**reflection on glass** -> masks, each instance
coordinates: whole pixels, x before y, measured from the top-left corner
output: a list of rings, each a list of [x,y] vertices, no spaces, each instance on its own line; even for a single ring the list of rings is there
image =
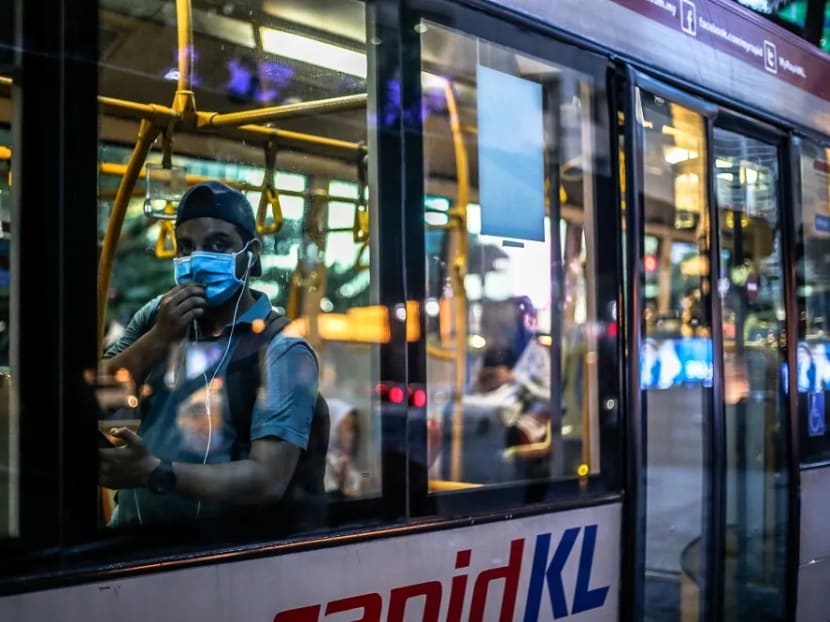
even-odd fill
[[[321,449],[326,458],[325,493],[331,499],[346,499],[380,494],[380,435],[376,407],[378,345],[389,342],[389,319],[378,303],[370,248],[378,243],[369,230],[373,207],[368,201],[367,130],[365,99],[357,97],[323,112],[300,111],[288,119],[250,119],[208,132],[195,128],[178,130],[153,142],[129,203],[116,207],[115,196],[132,149],[127,121],[104,113],[100,125],[100,229],[122,207],[125,217],[112,270],[103,343],[105,350],[122,340],[143,304],[175,287],[172,257],[189,254],[174,230],[174,221],[156,218],[175,215],[183,190],[205,179],[218,180],[242,191],[253,208],[262,251],[248,282],[263,303],[292,320],[285,334],[306,339],[317,356],[319,387],[330,411],[329,446]],[[193,2],[193,43],[185,47],[193,66],[180,65],[176,2],[101,2],[101,94],[123,100],[170,106],[183,79],[192,88],[199,113],[238,113],[270,106],[295,105],[367,93],[365,5],[358,1],[272,3],[265,12],[259,2],[235,2],[218,11],[207,3]],[[193,463],[225,463],[245,456],[244,439],[256,425],[234,417],[239,402],[229,365],[241,336],[225,331],[217,341],[205,334],[169,348],[165,361],[139,381],[135,397],[139,405],[107,409],[110,419],[138,431],[161,457]],[[105,525],[131,497],[103,490],[101,522]],[[155,427],[147,411],[161,404],[170,421],[169,432]],[[209,503],[188,498],[198,509],[184,518],[208,516]],[[202,248],[223,254],[240,248]],[[253,35],[260,28],[261,49]],[[153,211],[144,212],[145,196]],[[244,326],[256,334],[255,322]]]
[[[18,490],[18,441],[17,422],[10,410],[10,392],[11,374],[9,356],[10,339],[9,328],[9,297],[11,281],[10,265],[11,221],[11,194],[10,190],[11,174],[11,136],[8,130],[0,129],[0,222],[2,229],[0,236],[0,538],[17,535],[19,527],[18,522],[19,501]]]
[[[830,400],[830,361],[827,356],[830,351],[830,271],[827,258],[830,253],[830,150],[807,140],[801,143],[801,213],[797,215],[797,228],[803,253],[797,262],[799,315],[806,333],[800,335],[797,350],[797,389],[799,397],[799,432],[802,458],[805,462],[816,462],[830,459],[830,442],[828,409]]]
[[[422,34],[425,159],[427,287],[426,299],[428,407],[431,435],[430,478],[432,491],[533,479],[574,477],[582,464],[593,473],[600,471],[597,382],[597,337],[609,327],[597,321],[593,267],[593,159],[592,79],[583,74],[426,22]],[[561,215],[551,212],[556,194],[561,202]],[[559,178],[561,187],[550,187],[553,178]],[[556,177],[553,162],[562,162]]]
[[[727,460],[726,501],[727,551],[725,567],[724,620],[778,620],[783,618],[787,516],[785,442],[787,404],[781,384],[785,355],[779,339],[785,326],[785,317],[777,194],[777,149],[773,146],[716,127],[714,134],[720,250],[719,292],[724,334],[724,384]]]
[[[640,353],[643,408],[646,421],[646,580],[645,619],[655,620],[695,619],[704,595],[697,585],[704,585],[704,500],[703,423],[710,410],[712,371],[711,325],[706,305],[711,283],[708,256],[711,229],[707,215],[705,138],[703,118],[687,108],[645,92],[640,92],[644,138],[644,225],[645,229],[644,268],[646,287],[643,315],[644,335]]]

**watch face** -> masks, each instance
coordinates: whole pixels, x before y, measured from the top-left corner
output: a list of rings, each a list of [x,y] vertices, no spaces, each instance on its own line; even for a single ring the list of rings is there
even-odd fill
[[[171,492],[175,489],[176,479],[172,466],[169,462],[163,462],[150,474],[149,483],[149,487],[151,491],[157,494],[167,494]]]

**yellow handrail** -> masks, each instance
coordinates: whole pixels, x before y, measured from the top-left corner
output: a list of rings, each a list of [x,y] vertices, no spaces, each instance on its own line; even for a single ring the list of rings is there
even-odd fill
[[[527,460],[546,456],[550,453],[552,444],[552,425],[549,420],[546,425],[546,432],[543,440],[535,443],[531,443],[520,445],[515,445],[507,447],[503,452],[503,457],[508,460],[517,459]]]
[[[368,98],[366,93],[276,106],[258,108],[251,110],[221,114],[215,112],[198,116],[198,123],[200,127],[218,128],[231,126],[236,127],[247,124],[269,122],[274,120],[292,118],[312,114],[319,114],[365,108]]]
[[[454,220],[456,226],[450,234],[454,231],[458,239],[458,249],[455,259],[451,265],[451,279],[455,309],[455,350],[456,354],[455,377],[455,388],[453,396],[452,437],[451,452],[451,478],[456,481],[461,479],[461,470],[463,410],[462,400],[466,379],[466,354],[467,312],[465,282],[467,263],[468,243],[466,226],[469,189],[469,179],[468,160],[460,123],[455,95],[451,82],[446,79],[444,87],[454,148],[458,189],[456,204],[449,211],[450,218]]]
[[[441,348],[432,344],[427,344],[427,355],[436,358],[440,360],[450,361],[454,361],[456,358],[456,354],[454,351]]]
[[[472,489],[480,487],[483,485],[480,484],[456,481],[438,480],[430,479],[428,482],[428,490],[431,492],[441,492]]]
[[[150,148],[153,142],[160,132],[160,128],[154,125],[151,121],[144,119],[140,124],[136,143],[122,178],[114,201],[105,236],[99,264],[98,279],[98,348],[99,354],[102,349],[106,323],[106,316],[109,286],[116,248],[128,205],[134,186]]]

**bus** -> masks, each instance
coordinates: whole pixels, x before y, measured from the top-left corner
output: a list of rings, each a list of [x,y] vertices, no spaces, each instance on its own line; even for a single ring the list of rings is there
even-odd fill
[[[3,6],[0,33],[0,620],[271,620],[275,622],[447,620],[826,621],[821,589],[830,583],[830,540],[821,518],[830,481],[830,268],[830,56],[731,0],[261,0],[48,0]],[[349,451],[330,444],[328,457],[348,466],[318,496],[229,509],[227,513],[121,524],[115,518],[137,496],[101,486],[95,430],[140,429],[149,388],[120,373],[103,378],[99,362],[145,303],[173,288],[177,205],[188,188],[215,179],[243,192],[255,213],[262,271],[249,282],[314,350],[335,441],[343,414],[353,415]],[[197,402],[177,416],[172,434],[209,455],[214,415]],[[204,370],[204,352],[181,360]]]

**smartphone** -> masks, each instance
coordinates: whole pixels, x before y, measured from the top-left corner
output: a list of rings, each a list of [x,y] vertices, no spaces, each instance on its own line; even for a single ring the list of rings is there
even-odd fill
[[[97,429],[98,437],[98,448],[112,448],[117,447],[104,433]]]

